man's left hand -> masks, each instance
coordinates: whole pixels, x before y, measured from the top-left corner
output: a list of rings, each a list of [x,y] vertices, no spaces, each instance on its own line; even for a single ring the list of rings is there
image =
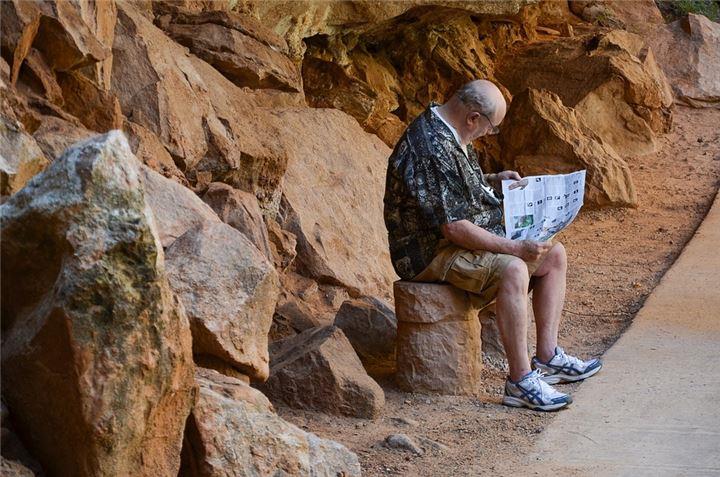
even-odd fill
[[[502,180],[514,180],[518,181],[522,179],[522,178],[518,172],[509,170],[508,170],[495,174],[490,174],[488,178],[488,182],[495,188],[499,190],[501,189]]]

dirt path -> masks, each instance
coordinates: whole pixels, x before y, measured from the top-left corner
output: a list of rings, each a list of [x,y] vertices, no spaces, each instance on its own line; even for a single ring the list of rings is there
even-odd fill
[[[720,415],[717,404],[720,387],[717,377],[720,366],[718,347],[720,340],[720,255],[716,252],[720,239],[720,195],[698,231],[646,302],[629,329],[605,355],[605,367],[597,377],[590,380],[577,391],[574,405],[559,415],[543,433],[524,473],[538,472],[542,475],[635,475],[639,476],[720,475]]]
[[[720,183],[720,110],[696,110],[679,106],[675,108],[673,131],[663,137],[661,151],[651,155],[628,159],[639,195],[639,207],[635,209],[584,211],[560,238],[566,246],[569,258],[568,293],[560,335],[561,344],[570,352],[583,356],[599,355],[606,351],[627,327],[663,274],[675,260],[706,214]],[[399,391],[389,382],[383,384],[387,402],[384,416],[374,421],[344,418],[277,407],[283,417],[307,430],[343,443],[360,456],[364,476],[392,475],[417,476],[510,475],[514,463],[520,463],[531,451],[543,431],[558,415],[506,408],[500,404],[504,373],[488,366],[484,372],[484,392],[476,398],[406,394]],[[422,456],[385,448],[380,443],[387,435],[399,432],[434,440],[445,447],[431,448]],[[580,385],[564,387],[574,393]]]

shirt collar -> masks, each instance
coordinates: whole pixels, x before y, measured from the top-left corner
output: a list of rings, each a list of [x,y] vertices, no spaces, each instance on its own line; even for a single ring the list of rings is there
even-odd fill
[[[441,106],[437,102],[431,100],[428,106],[423,114],[428,122],[434,130],[454,143],[462,153],[462,149],[451,130],[442,119],[437,116],[432,110],[433,107]],[[472,143],[467,145],[468,157],[471,155],[474,150]]]

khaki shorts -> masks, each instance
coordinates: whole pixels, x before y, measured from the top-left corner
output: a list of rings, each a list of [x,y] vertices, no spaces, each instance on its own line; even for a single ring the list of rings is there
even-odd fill
[[[496,297],[502,273],[511,261],[518,258],[512,255],[500,254],[484,251],[465,249],[453,244],[443,237],[436,247],[433,259],[427,267],[410,281],[419,282],[442,282],[449,283],[461,289],[471,292],[471,301],[475,307],[482,308],[492,303]],[[543,259],[533,262],[525,262],[531,277],[539,267]],[[535,281],[531,278],[530,289]]]

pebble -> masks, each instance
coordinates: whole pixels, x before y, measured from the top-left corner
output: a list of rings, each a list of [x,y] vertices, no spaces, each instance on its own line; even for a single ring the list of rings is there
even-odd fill
[[[418,439],[421,445],[426,448],[431,448],[441,452],[449,451],[449,447],[441,443],[425,437],[420,436]]]
[[[419,425],[418,421],[415,421],[414,419],[402,417],[393,417],[389,418],[395,423],[401,425],[412,426],[414,427]]]
[[[424,454],[424,452],[418,445],[414,440],[405,434],[393,434],[388,436],[387,436],[384,442],[387,447],[396,449],[405,450],[412,452],[419,456]]]

